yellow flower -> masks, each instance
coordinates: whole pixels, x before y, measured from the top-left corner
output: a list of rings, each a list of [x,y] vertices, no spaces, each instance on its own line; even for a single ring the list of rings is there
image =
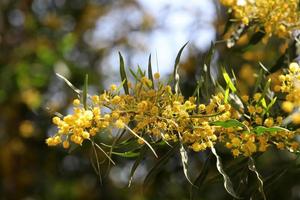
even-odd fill
[[[119,119],[115,122],[115,126],[120,129],[123,129],[125,126],[124,122],[120,119]]]
[[[80,104],[80,100],[78,99],[74,99],[73,102],[74,107],[75,106],[79,106]]]
[[[110,87],[111,92],[112,91],[115,91],[117,88],[118,87],[114,84],[113,83]]]
[[[268,127],[269,127],[273,126],[274,122],[273,118],[268,118],[264,121],[264,125]]]
[[[154,77],[155,79],[159,79],[160,77],[160,75],[157,71],[155,74],[154,72]]]
[[[289,113],[293,111],[294,107],[294,104],[293,103],[289,101],[286,101],[282,103],[282,108],[284,111]]]

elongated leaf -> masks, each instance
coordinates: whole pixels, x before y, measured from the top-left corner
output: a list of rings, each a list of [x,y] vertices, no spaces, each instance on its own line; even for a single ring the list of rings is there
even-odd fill
[[[271,127],[267,128],[269,127],[260,126],[258,126],[253,129],[253,130],[257,135],[261,135],[265,133],[272,133],[280,131],[289,131],[289,130],[282,127],[277,126]]]
[[[83,92],[82,96],[82,100],[84,108],[85,109],[87,109],[87,102],[88,88],[88,74],[86,74],[84,84]]]
[[[68,79],[61,75],[57,73],[55,74],[60,78],[72,89],[79,95],[81,95],[82,91],[75,87]]]
[[[209,166],[211,157],[211,153],[209,153],[205,161],[199,174],[194,182],[192,187],[191,190],[190,195],[190,199],[193,200],[197,198],[196,196],[197,190],[199,190],[204,182],[208,174]]]
[[[95,156],[96,162],[96,167],[94,164],[92,159],[91,161],[92,165],[94,168],[99,178],[100,183],[102,184],[101,170],[100,165],[100,164],[97,152],[95,147],[95,143],[93,142],[92,141],[92,146],[93,152]]]
[[[144,180],[144,182],[143,184],[145,189],[153,180],[153,179],[161,169],[168,161],[177,151],[179,147],[179,143],[177,143],[174,147],[169,150],[166,154],[162,156],[149,172]]]
[[[139,78],[137,74],[130,68],[129,67],[129,71],[136,81],[139,81]]]
[[[96,147],[104,154],[113,165],[115,165],[115,163],[109,155],[96,143],[92,140],[90,138],[90,140],[92,144],[93,148]]]
[[[179,73],[178,73],[180,58],[182,53],[184,49],[188,43],[188,42],[184,44],[179,51],[176,57],[174,65],[174,74],[173,72],[174,85],[175,93],[178,94],[179,92]]]
[[[255,165],[254,160],[251,156],[250,158],[249,156],[248,165],[249,170],[250,170],[255,173],[259,184],[259,188],[258,188],[260,192],[261,193],[264,200],[266,200],[265,191],[264,193],[263,185],[263,181],[261,176],[258,172]]]
[[[180,154],[183,168],[184,174],[186,178],[191,185],[193,185],[193,184],[189,177],[188,172],[188,155],[181,141],[180,142]]]
[[[269,90],[270,89],[271,79],[269,79],[265,85],[264,89],[259,100],[257,101],[260,102],[261,102],[264,107],[266,108],[267,106],[266,107],[266,102],[264,102],[264,106],[263,103],[261,100],[265,97]]]
[[[240,127],[244,128],[249,131],[251,131],[248,129],[250,128],[246,126],[246,125],[239,121],[235,119],[229,119],[231,120],[223,121],[219,121],[211,122],[210,125],[220,126],[224,128],[236,127]]]
[[[130,158],[138,157],[140,154],[139,152],[128,151],[126,152],[112,152],[110,153],[121,157]]]
[[[153,81],[152,82],[152,87],[154,90],[154,82],[152,69],[151,58],[151,54],[149,55],[148,64],[148,76],[149,80]]]
[[[213,145],[211,148],[211,150],[212,152],[216,158],[216,164],[217,170],[218,170],[220,174],[222,174],[224,181],[224,187],[229,194],[235,198],[240,199],[241,199],[236,193],[234,189],[233,188],[232,182],[231,181],[229,177],[224,170],[223,167],[221,160],[221,159],[217,153],[215,148],[214,147]]]
[[[223,76],[225,80],[226,83],[231,90],[232,92],[236,92],[237,90],[235,87],[228,74],[224,69],[223,72]]]
[[[143,159],[145,155],[147,150],[146,146],[143,146],[141,149],[140,153],[138,157],[135,161],[131,169],[128,183],[128,187],[130,187],[132,183],[133,177],[135,173],[136,170],[140,164]]]
[[[137,134],[129,127],[125,124],[125,127],[128,131],[141,140],[149,147],[155,156],[156,157],[158,157],[155,151],[149,143],[143,138]]]
[[[125,94],[129,94],[128,81],[126,73],[125,68],[124,60],[120,52],[119,52],[120,68],[120,70],[121,82],[125,81],[123,85],[123,86],[125,93]]]

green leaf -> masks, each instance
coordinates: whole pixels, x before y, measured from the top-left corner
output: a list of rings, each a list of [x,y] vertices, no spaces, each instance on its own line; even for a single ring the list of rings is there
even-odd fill
[[[136,170],[143,159],[145,155],[147,150],[146,146],[143,146],[141,149],[140,153],[138,157],[135,161],[131,169],[128,183],[128,187],[130,187],[132,182],[133,178],[134,175]]]
[[[226,83],[231,90],[232,92],[236,92],[237,90],[235,87],[228,74],[224,69],[223,72],[223,76],[225,80]]]
[[[125,128],[136,137],[143,141],[151,150],[155,156],[156,157],[158,157],[155,151],[151,145],[142,137],[135,133],[130,127],[125,124]]]
[[[85,109],[87,109],[87,100],[88,86],[88,74],[86,74],[84,84],[83,92],[82,96],[82,100],[84,108]]]
[[[180,58],[182,53],[184,49],[188,43],[188,42],[184,44],[179,51],[176,57],[174,65],[174,74],[173,72],[174,85],[175,93],[178,94],[179,92],[179,73],[178,73]]]
[[[267,110],[268,110],[274,105],[277,99],[277,97],[274,97],[269,104],[268,103]]]
[[[244,128],[249,129],[246,125],[239,121],[235,119],[229,119],[231,120],[223,121],[219,121],[211,122],[210,125],[220,126],[224,128],[236,127],[240,127]]]
[[[148,64],[148,76],[149,80],[153,81],[152,82],[152,89],[154,89],[154,82],[152,69],[151,58],[151,54],[149,55]]]
[[[82,91],[75,87],[68,79],[61,75],[57,73],[55,74],[60,78],[72,89],[79,95],[81,95]]]
[[[130,158],[137,157],[141,154],[140,153],[132,151],[128,151],[126,152],[110,152],[113,154],[121,157]]]
[[[267,128],[269,127],[260,126],[255,127],[253,130],[252,128],[253,132],[254,132],[258,135],[261,135],[265,133],[274,133],[280,131],[289,131],[289,130],[282,127],[277,126],[271,127]]]
[[[223,176],[224,183],[224,187],[229,194],[235,198],[240,199],[242,199],[239,197],[238,196],[233,188],[233,185],[229,177],[224,170],[223,167],[221,160],[221,159],[217,153],[215,148],[214,147],[213,145],[211,148],[211,150],[212,152],[216,158],[216,165],[217,169],[222,176]]]
[[[268,92],[270,88],[271,80],[272,79],[268,79],[267,83],[266,83],[263,91],[259,100],[257,101],[260,102],[261,102],[265,109],[267,106],[265,101],[265,99],[263,103],[262,101]]]
[[[120,70],[121,82],[125,81],[123,85],[123,86],[125,93],[125,94],[129,94],[128,81],[126,73],[125,68],[124,60],[120,52],[119,52],[120,68]]]
[[[266,196],[263,188],[263,181],[261,176],[258,172],[255,165],[254,160],[252,157],[249,157],[248,163],[248,167],[250,171],[254,172],[257,178],[259,184],[259,188],[258,188],[260,192],[261,193],[264,200],[266,200]]]
[[[178,149],[179,145],[179,143],[177,143],[174,147],[169,150],[165,155],[163,155],[151,169],[144,180],[144,182],[143,184],[145,189],[153,180],[153,179],[158,173],[167,162],[168,162],[169,158],[170,158],[175,154]]]
[[[138,80],[139,82],[139,78],[137,74],[130,68],[129,69],[129,70],[131,74],[137,82]]]
[[[224,103],[226,104],[228,101],[230,90],[229,86],[227,84],[224,97]]]
[[[180,154],[183,168],[184,174],[186,178],[191,185],[193,185],[193,184],[189,177],[188,172],[188,156],[186,151],[182,143],[182,141],[180,141]]]

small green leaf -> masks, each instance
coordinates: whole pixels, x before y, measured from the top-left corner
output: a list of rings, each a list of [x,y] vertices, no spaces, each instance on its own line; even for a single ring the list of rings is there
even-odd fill
[[[228,74],[224,69],[223,71],[223,76],[227,85],[228,85],[232,92],[236,92],[237,90],[235,87]]]
[[[129,94],[128,81],[126,73],[125,68],[124,60],[120,52],[119,52],[120,68],[120,70],[121,82],[125,81],[123,85],[123,86],[125,93],[125,94]]]
[[[289,131],[289,130],[282,127],[277,126],[271,127],[267,128],[269,127],[260,126],[255,127],[253,130],[252,128],[253,132],[254,132],[258,135],[261,135],[265,133],[274,133],[280,131]]]
[[[137,157],[141,154],[140,153],[132,151],[128,151],[126,152],[110,152],[113,154],[121,157],[130,158]]]
[[[86,74],[84,84],[83,92],[82,96],[82,100],[84,108],[85,109],[87,109],[87,100],[88,86],[88,74]]]
[[[149,80],[153,81],[152,82],[152,89],[154,89],[154,82],[152,69],[151,58],[151,54],[149,55],[148,64],[148,76]]]
[[[245,125],[241,122],[238,122],[240,121],[233,119],[229,119],[231,120],[223,121],[219,121],[211,122],[210,125],[220,126],[224,128],[236,127],[240,127],[244,128],[247,126]],[[248,127],[247,128],[248,130]]]

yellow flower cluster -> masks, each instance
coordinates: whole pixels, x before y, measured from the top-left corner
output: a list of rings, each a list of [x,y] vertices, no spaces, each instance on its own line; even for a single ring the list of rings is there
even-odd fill
[[[270,117],[267,108],[265,101],[261,93],[255,93],[251,99],[246,95],[242,96],[242,99],[245,106],[245,110],[241,113],[243,117],[236,118],[239,119],[245,118],[242,122],[245,127],[239,127],[221,128],[218,130],[220,134],[219,136],[219,140],[224,143],[227,148],[231,149],[233,155],[238,156],[241,154],[245,156],[250,156],[254,153],[259,152],[265,152],[269,146],[274,145],[280,149],[288,149],[291,151],[296,151],[299,147],[298,143],[294,141],[295,133],[286,129],[277,128],[282,125],[283,117],[281,116],[274,117]]]
[[[292,113],[291,118],[292,116],[292,122],[296,124],[300,124],[300,114],[299,110],[300,104],[300,67],[298,63],[292,62],[289,66],[288,73],[284,75],[283,74],[279,76],[279,81],[280,79],[281,84],[280,86],[276,86],[275,90],[280,91],[287,94],[286,95],[285,100],[282,104],[282,108],[285,112],[290,113]]]
[[[266,39],[274,34],[280,37],[285,37],[292,33],[293,30],[299,29],[300,23],[299,0],[238,0],[219,0],[224,5],[230,7],[233,12],[236,19],[240,20],[243,24],[247,25],[251,23],[258,23],[259,26],[263,26],[266,33]]]
[[[105,91],[101,94],[90,97],[87,107],[83,105],[78,98],[73,101],[74,109],[73,113],[62,118],[54,117],[52,122],[58,127],[58,131],[53,137],[47,138],[46,143],[50,146],[55,146],[61,143],[64,148],[69,148],[71,142],[80,145],[86,140],[90,140],[94,136],[106,130],[121,129],[126,129],[136,134],[138,143],[142,144],[146,141],[153,143],[162,140],[166,142],[181,142],[197,152],[211,147],[218,141],[222,143],[231,150],[234,156],[240,155],[249,156],[258,151],[266,151],[268,146],[275,144],[279,149],[286,148],[295,151],[298,147],[298,143],[293,141],[295,133],[284,129],[279,129],[273,128],[282,124],[282,116],[271,117],[263,97],[261,93],[256,93],[253,97],[245,96],[241,97],[245,106],[244,111],[233,108],[227,101],[222,93],[218,93],[211,98],[208,104],[198,104],[196,97],[191,97],[186,101],[182,95],[173,93],[171,86],[163,84],[159,79],[159,74],[155,73],[153,82],[143,75],[139,78],[136,77],[135,84],[128,82],[129,94],[121,94],[118,87],[112,84],[108,91]],[[214,122],[226,122],[234,119],[238,124],[223,126]],[[297,70],[292,70],[295,74]],[[259,128],[265,129],[263,132]],[[291,84],[289,81],[285,84]]]

